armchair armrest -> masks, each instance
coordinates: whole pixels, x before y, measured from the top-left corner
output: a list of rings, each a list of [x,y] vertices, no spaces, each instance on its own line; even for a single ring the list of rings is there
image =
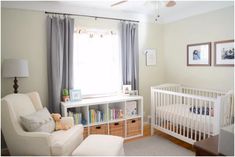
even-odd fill
[[[51,148],[50,150],[51,142],[51,135],[50,133],[38,132],[31,132],[17,131],[18,136],[17,136],[15,140],[15,144],[19,150],[19,152],[22,152],[22,154],[17,154],[20,155],[51,155]]]
[[[52,134],[45,132],[21,132],[20,131],[19,136],[27,137],[31,138],[29,137],[40,138],[46,138],[44,139],[50,138],[50,135]]]
[[[61,119],[61,123],[62,125],[66,125],[70,127],[73,127],[74,125],[74,121],[73,117],[62,117]]]

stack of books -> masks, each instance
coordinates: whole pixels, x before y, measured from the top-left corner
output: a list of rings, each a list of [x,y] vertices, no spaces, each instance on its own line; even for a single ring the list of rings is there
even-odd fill
[[[70,111],[69,110],[68,115],[69,117],[73,117],[74,119],[74,123],[75,125],[80,124],[82,124],[82,113],[74,113]]]
[[[121,109],[117,109],[113,108],[112,110],[111,108],[109,114],[110,112],[109,116],[110,114],[110,120],[114,120],[123,118],[123,110]]]
[[[91,123],[104,122],[105,118],[105,116],[104,112],[99,110],[91,109],[89,112],[90,117],[90,121]]]

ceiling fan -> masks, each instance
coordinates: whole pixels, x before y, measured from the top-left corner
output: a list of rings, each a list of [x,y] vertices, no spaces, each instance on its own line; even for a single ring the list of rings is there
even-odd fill
[[[176,5],[176,1],[174,0],[170,0],[172,1],[164,1],[165,4],[163,4],[167,7],[172,7]],[[123,0],[119,1],[110,5],[110,7],[114,7],[126,2],[128,2],[128,0]]]
[[[116,2],[112,4],[111,3],[111,7],[113,7],[119,5],[128,1],[129,0],[122,0],[117,2]]]

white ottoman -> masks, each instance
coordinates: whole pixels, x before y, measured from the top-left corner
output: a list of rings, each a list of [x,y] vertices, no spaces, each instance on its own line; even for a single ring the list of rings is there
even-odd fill
[[[90,135],[73,151],[72,155],[75,156],[122,156],[126,155],[124,153],[123,145],[124,139],[121,137],[109,135]]]

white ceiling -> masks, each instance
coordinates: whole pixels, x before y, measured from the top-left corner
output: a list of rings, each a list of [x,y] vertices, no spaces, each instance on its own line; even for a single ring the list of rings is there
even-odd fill
[[[7,8],[14,8],[35,10],[60,12],[91,15],[121,18],[125,18],[130,19],[143,21],[148,20],[153,21],[156,16],[156,7],[157,1],[138,0],[128,0],[128,2],[119,5],[114,7],[109,6],[114,3],[119,1],[108,0],[92,1],[88,0],[84,1],[80,0],[81,1],[21,1],[2,1],[0,6]],[[164,1],[161,0],[159,3],[160,11],[160,16],[161,14],[160,21],[162,23],[167,23],[175,21],[192,16],[212,11],[220,9],[227,7],[234,6],[234,0],[228,1],[176,1],[176,6],[167,9],[164,5]]]

